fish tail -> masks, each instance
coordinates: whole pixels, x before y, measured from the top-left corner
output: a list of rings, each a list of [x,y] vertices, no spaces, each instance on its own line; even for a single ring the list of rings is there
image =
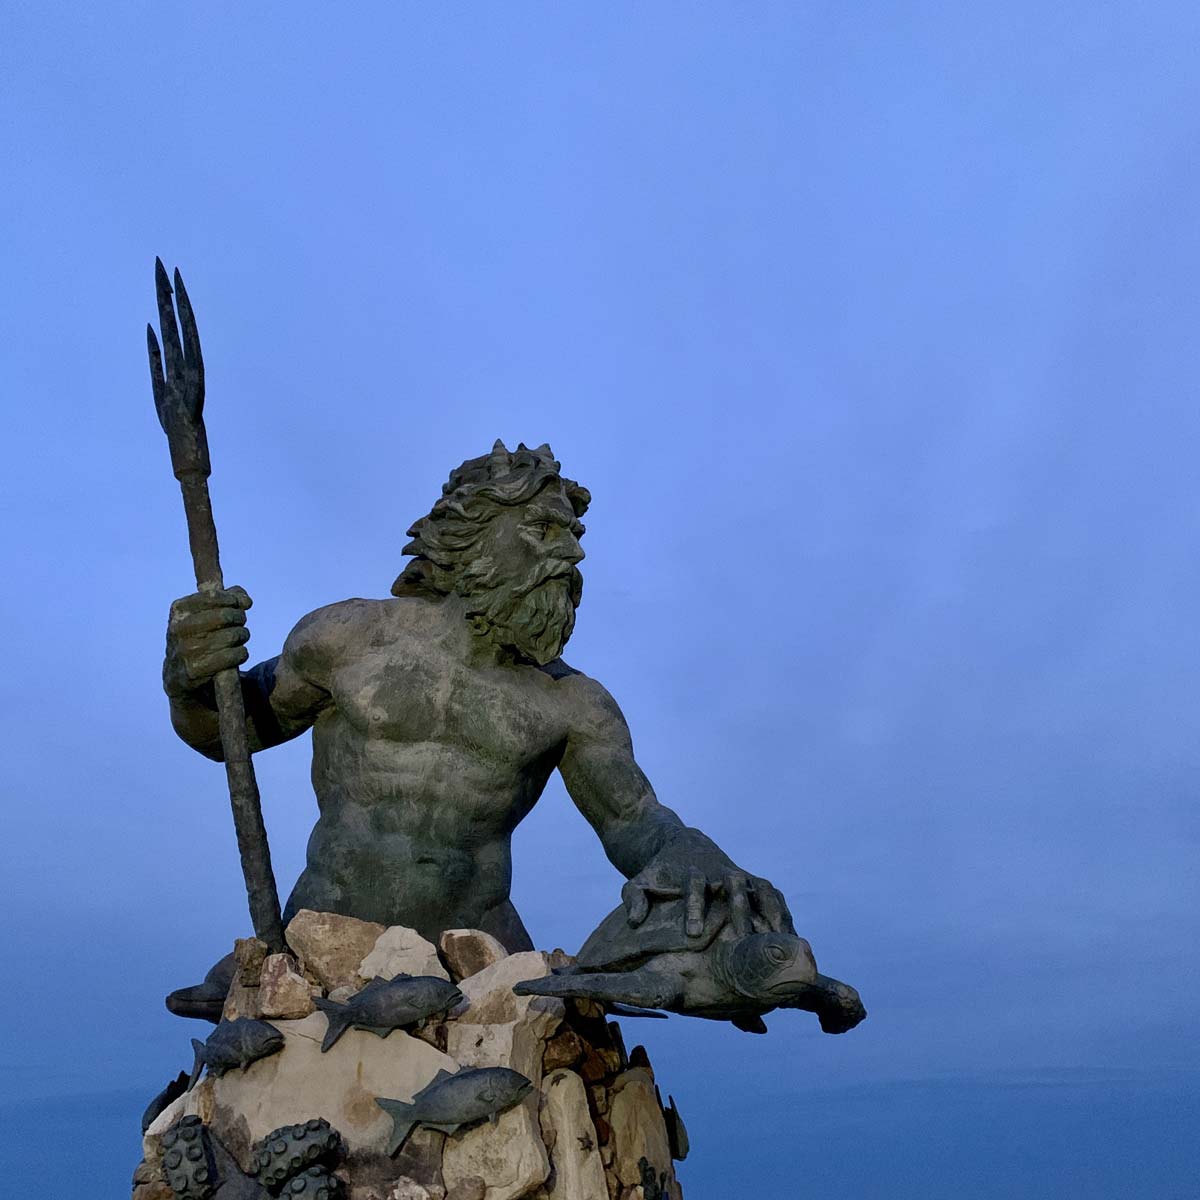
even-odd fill
[[[350,1025],[352,1020],[352,1015],[349,1007],[323,998],[314,998],[314,1004],[326,1014],[328,1024],[326,1033],[321,1045],[322,1053],[326,1052],[335,1044]]]
[[[393,1131],[387,1149],[387,1155],[394,1155],[404,1143],[412,1129],[420,1122],[414,1115],[416,1105],[400,1102],[391,1102],[387,1110],[393,1121]]]
[[[193,1068],[185,1090],[189,1091],[193,1088],[199,1077],[203,1066],[203,1059],[204,1043],[194,1038],[191,1041],[195,1056]]]

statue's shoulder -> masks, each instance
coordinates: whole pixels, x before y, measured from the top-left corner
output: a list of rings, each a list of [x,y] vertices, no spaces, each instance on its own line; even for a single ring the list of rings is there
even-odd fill
[[[296,625],[287,639],[284,653],[310,651],[331,651],[343,646],[359,646],[363,640],[387,628],[409,626],[416,630],[420,621],[419,615],[411,610],[422,607],[422,602],[418,600],[349,598],[320,607],[304,616]]]
[[[559,695],[575,714],[574,725],[581,729],[597,729],[611,727],[614,723],[624,726],[624,718],[617,703],[609,691],[597,680],[558,659],[540,669],[556,681]]]

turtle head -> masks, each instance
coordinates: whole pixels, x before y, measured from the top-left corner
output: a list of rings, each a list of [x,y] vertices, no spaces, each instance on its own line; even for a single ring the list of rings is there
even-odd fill
[[[757,933],[744,936],[731,945],[729,962],[733,983],[742,994],[757,1001],[775,1006],[785,1005],[794,993],[808,987],[817,976],[816,966],[809,943],[796,935],[783,933]]]

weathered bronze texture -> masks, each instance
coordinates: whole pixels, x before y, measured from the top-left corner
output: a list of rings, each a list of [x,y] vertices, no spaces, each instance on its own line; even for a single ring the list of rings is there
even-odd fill
[[[178,269],[174,277],[180,319],[177,329],[171,284],[160,258],[156,260],[156,290],[165,363],[152,324],[146,327],[155,408],[169,443],[173,471],[181,486],[197,586],[202,595],[220,595],[224,586],[208,484],[211,467],[203,417],[204,369],[198,332],[191,304]],[[235,667],[214,672],[211,681],[238,844],[254,931],[275,953],[285,950],[278,894],[272,868],[258,790],[246,735],[242,693]]]
[[[305,907],[415,928],[432,941],[448,928],[482,928],[513,952],[533,945],[510,899],[512,830],[535,804],[556,767],[616,867],[630,879],[622,895],[630,922],[638,927],[657,903],[674,898],[681,928],[698,935],[712,899],[726,896],[725,915],[739,933],[761,928],[793,932],[785,901],[773,885],[738,868],[713,842],[659,802],[634,758],[628,729],[617,704],[601,685],[561,660],[582,588],[578,565],[587,491],[563,477],[548,448],[507,450],[500,444],[454,471],[432,511],[413,526],[408,552],[415,555],[386,600],[350,599],[310,613],[291,632],[281,654],[242,674],[250,749],[258,751],[313,730],[313,779],[321,814],[309,842],[307,864],[287,904],[286,917]],[[229,590],[186,597],[173,605],[164,677],[176,730],[191,746],[216,760],[224,753],[210,682],[214,671],[245,663],[245,592]]]
[[[252,1018],[242,1017],[229,1021],[222,1021],[204,1043],[192,1038],[195,1062],[188,1086],[188,1091],[195,1085],[203,1067],[207,1067],[210,1074],[218,1077],[237,1067],[245,1067],[257,1060],[275,1053],[283,1048],[284,1037],[275,1027],[264,1021]]]
[[[314,999],[315,1006],[326,1014],[328,1022],[327,1032],[322,1042],[322,1052],[328,1051],[348,1028],[363,1029],[385,1038],[394,1030],[422,1023],[434,1015],[445,1012],[463,1000],[463,993],[449,981],[437,977],[399,975],[390,980],[376,978],[344,1004],[318,997]]]
[[[156,396],[187,502],[201,590],[172,604],[163,677],[175,730],[191,747],[217,761],[246,753],[229,775],[257,932],[272,947],[278,944],[273,882],[249,755],[312,731],[312,777],[320,811],[302,871],[282,915],[308,909],[416,929],[434,944],[446,929],[482,929],[512,952],[533,944],[510,898],[512,832],[536,803],[554,769],[623,876],[622,907],[593,935],[578,974],[538,986],[644,1009],[660,1008],[732,1020],[743,1028],[761,1030],[763,1013],[782,1005],[815,1008],[826,1028],[851,1025],[862,1015],[856,992],[816,974],[807,943],[797,937],[784,897],[771,883],[740,868],[716,844],[659,802],[636,761],[622,711],[603,686],[562,660],[582,594],[583,518],[591,499],[587,489],[564,476],[548,444],[510,450],[501,442],[452,471],[432,509],[408,529],[410,557],[386,599],[348,599],[317,609],[297,623],[278,654],[245,671],[249,595],[222,584],[204,481],[208,463],[200,417],[203,377],[194,317],[177,273],[183,345],[175,330],[169,283],[161,266],[157,277],[168,369],[164,378],[151,330],[151,356]],[[171,995],[171,1009],[191,1015],[216,1015],[223,974]],[[243,706],[244,721],[222,699],[231,688]],[[778,967],[768,989],[755,970]]]
[[[686,935],[674,907],[684,902],[677,899],[658,906],[639,930],[631,926],[624,906],[610,913],[584,944],[574,964],[544,978],[521,983],[513,989],[519,994],[577,998],[727,1021],[748,1032],[766,1033],[763,1016],[777,1008],[803,1008],[817,1013],[826,1032],[845,1032],[867,1015],[852,988],[818,974],[808,941],[791,933],[755,932],[740,934],[722,912],[723,901],[710,908],[700,935]]]
[[[494,1117],[517,1103],[532,1090],[533,1084],[527,1077],[507,1067],[486,1067],[473,1069],[462,1069],[453,1074],[443,1070],[409,1102],[378,1097],[375,1102],[393,1118],[393,1134],[388,1149],[388,1154],[394,1154],[417,1125],[447,1133],[457,1132],[460,1128]]]

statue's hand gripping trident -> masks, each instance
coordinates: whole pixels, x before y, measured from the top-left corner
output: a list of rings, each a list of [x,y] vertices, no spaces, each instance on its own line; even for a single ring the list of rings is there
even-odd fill
[[[220,593],[224,587],[207,479],[211,468],[202,411],[204,398],[204,368],[194,314],[179,271],[174,273],[174,293],[178,303],[178,328],[171,284],[161,260],[156,258],[156,288],[162,338],[162,352],[152,325],[146,327],[155,408],[169,443],[173,471],[181,486],[198,590],[204,593]],[[240,679],[236,665],[218,671],[213,678],[221,741],[236,832],[255,934],[274,952],[285,950],[280,907],[249,747]]]

